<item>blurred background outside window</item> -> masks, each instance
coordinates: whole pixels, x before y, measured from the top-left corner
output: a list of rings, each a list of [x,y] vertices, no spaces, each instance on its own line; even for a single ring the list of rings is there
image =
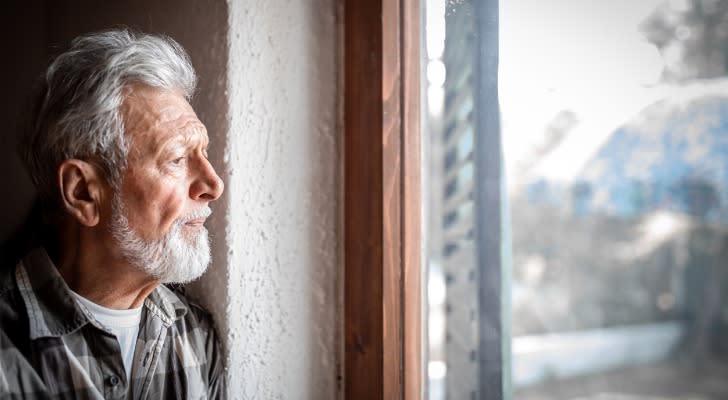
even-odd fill
[[[728,399],[728,194],[728,0],[612,0],[504,0],[495,8],[499,15],[499,84],[500,141],[493,144],[502,147],[503,229],[503,304],[508,305],[502,337],[505,390],[518,400],[697,400]],[[486,205],[473,195],[481,184],[475,169],[479,146],[478,113],[493,105],[479,103],[477,93],[482,65],[472,60],[484,41],[477,28],[486,16],[473,5],[476,1],[426,0],[425,9],[427,122],[425,127],[428,276],[428,399],[478,399],[479,364],[482,306],[478,304],[479,270],[476,217]]]

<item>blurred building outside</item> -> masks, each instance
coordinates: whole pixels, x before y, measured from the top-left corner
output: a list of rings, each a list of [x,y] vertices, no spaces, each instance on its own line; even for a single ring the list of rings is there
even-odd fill
[[[728,0],[641,1],[554,0],[537,2],[512,0],[500,3],[500,101],[504,158],[512,230],[511,333],[511,373],[515,399],[707,400],[728,398],[728,382],[720,379],[728,369],[728,327],[728,137]],[[473,71],[467,59],[479,41],[468,21],[475,17],[467,1],[427,2],[429,136],[430,210],[430,399],[466,398],[476,376],[469,367],[469,351],[477,351],[477,330],[473,331],[475,287],[468,277],[477,266],[472,249],[472,197],[460,195],[474,186],[472,169],[474,128]]]

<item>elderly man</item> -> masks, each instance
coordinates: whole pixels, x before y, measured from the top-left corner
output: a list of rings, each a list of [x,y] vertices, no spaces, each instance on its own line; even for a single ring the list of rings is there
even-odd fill
[[[160,284],[188,282],[202,275],[211,260],[205,221],[210,214],[209,203],[222,195],[223,184],[207,158],[208,134],[188,102],[195,88],[196,76],[186,52],[172,39],[117,30],[80,37],[49,66],[22,148],[22,156],[37,189],[53,235],[41,246],[27,254],[15,267],[0,271],[0,398],[136,398],[163,399],[224,397],[225,387],[222,361],[210,315],[178,292]]]

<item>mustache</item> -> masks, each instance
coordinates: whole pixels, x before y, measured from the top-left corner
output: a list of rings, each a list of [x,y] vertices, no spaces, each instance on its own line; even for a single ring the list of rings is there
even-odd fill
[[[180,224],[184,224],[190,221],[201,218],[206,218],[210,216],[212,212],[209,206],[206,206],[194,211],[187,215],[181,218],[179,221]]]

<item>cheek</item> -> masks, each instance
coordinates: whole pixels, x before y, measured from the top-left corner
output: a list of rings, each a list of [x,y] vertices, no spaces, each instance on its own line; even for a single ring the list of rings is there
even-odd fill
[[[185,197],[186,192],[177,188],[175,188],[165,193],[161,193],[155,206],[159,211],[161,222],[164,227],[165,233],[176,220],[182,217],[186,195]]]
[[[147,238],[157,238],[167,233],[177,219],[183,216],[183,211],[187,193],[183,183],[162,178],[150,180],[134,185],[126,192],[126,202],[128,217],[132,226],[137,228],[140,233]]]

